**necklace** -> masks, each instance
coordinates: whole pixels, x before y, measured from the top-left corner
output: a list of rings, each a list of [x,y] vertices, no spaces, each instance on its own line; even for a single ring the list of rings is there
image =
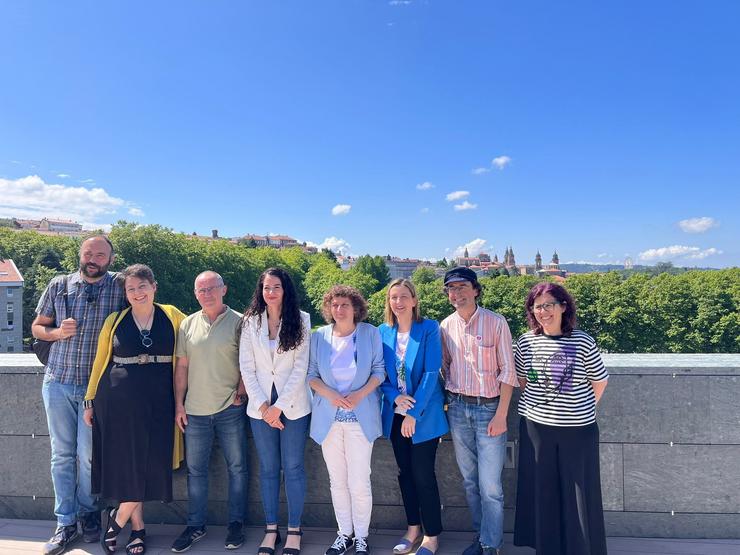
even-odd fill
[[[150,336],[151,332],[151,326],[153,322],[154,312],[154,307],[152,310],[144,325],[140,324],[136,317],[132,311],[132,316],[136,325],[139,330],[142,345],[146,348],[153,346],[153,341]]]

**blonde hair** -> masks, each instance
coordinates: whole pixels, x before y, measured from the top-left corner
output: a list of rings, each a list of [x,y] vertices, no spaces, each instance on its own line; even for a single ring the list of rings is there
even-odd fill
[[[386,325],[393,326],[397,324],[397,319],[390,306],[390,293],[392,288],[396,286],[403,286],[407,288],[411,294],[412,298],[416,299],[417,301],[416,305],[412,308],[412,321],[420,322],[422,319],[416,289],[411,280],[404,278],[399,278],[392,281],[389,285],[386,293],[384,315]]]

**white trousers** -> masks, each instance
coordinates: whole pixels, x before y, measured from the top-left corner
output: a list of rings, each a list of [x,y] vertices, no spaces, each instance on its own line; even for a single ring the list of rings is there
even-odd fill
[[[373,442],[367,440],[358,422],[334,422],[321,446],[323,455],[329,475],[331,496],[339,533],[350,536],[354,533],[358,537],[368,537],[372,508],[372,494],[370,478]]]

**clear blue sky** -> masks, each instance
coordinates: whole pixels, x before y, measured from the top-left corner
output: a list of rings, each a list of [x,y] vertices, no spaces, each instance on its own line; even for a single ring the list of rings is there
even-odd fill
[[[224,236],[281,233],[318,244],[344,245],[348,252],[440,258],[465,245],[501,256],[511,244],[520,262],[530,262],[538,248],[547,261],[555,248],[563,261],[621,262],[629,254],[637,264],[669,260],[679,265],[740,266],[740,32],[740,3],[733,1],[624,0],[609,2],[385,0],[263,1],[93,2],[0,2],[0,216],[61,216],[96,225],[126,219],[206,234],[215,228]]]

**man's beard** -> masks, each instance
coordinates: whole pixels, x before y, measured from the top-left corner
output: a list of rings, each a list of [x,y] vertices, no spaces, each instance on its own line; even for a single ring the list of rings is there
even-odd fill
[[[80,263],[80,270],[86,277],[93,278],[99,278],[105,275],[110,265],[110,261],[102,266],[99,266],[93,263],[85,263],[87,264]]]

